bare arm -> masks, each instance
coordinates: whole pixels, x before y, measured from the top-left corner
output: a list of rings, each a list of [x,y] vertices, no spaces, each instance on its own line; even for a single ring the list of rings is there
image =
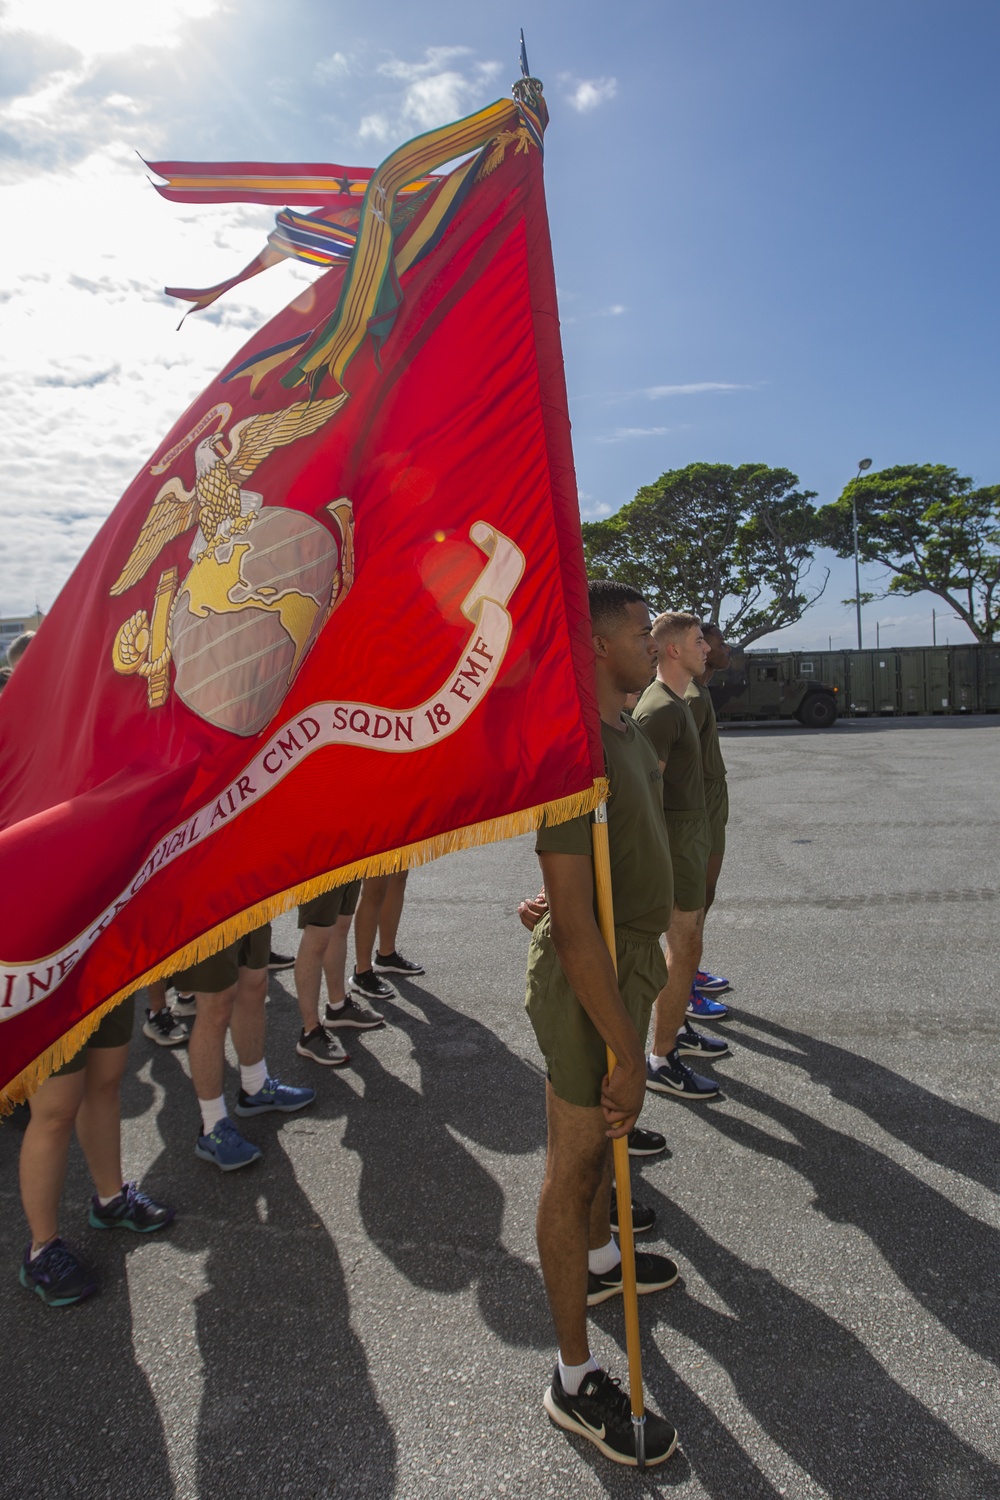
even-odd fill
[[[601,1103],[613,1137],[624,1135],[633,1127],[643,1104],[646,1074],[645,1061],[637,1031],[622,1002],[612,959],[595,919],[593,907],[593,865],[589,855],[541,852],[539,856],[549,906],[551,935],[561,967],[574,992],[599,1034],[615,1055],[618,1064],[610,1078],[605,1075]]]

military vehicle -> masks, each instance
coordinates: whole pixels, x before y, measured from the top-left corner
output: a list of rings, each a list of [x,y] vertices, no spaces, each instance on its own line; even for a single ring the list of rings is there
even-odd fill
[[[709,686],[718,719],[722,721],[738,719],[796,719],[807,728],[829,728],[838,718],[838,688],[814,677],[811,670],[804,674],[793,653],[763,652],[743,652],[737,648],[733,652],[732,664],[725,672],[716,673]]]
[[[1000,713],[1000,644],[831,651],[734,651],[732,667],[714,677],[710,687],[720,721],[794,718],[809,727],[828,728],[840,717],[982,713]]]

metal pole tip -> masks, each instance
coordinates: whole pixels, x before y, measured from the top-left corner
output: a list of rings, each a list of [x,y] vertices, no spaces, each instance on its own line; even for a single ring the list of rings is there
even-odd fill
[[[637,1468],[642,1469],[646,1468],[645,1441],[645,1415],[638,1417],[633,1413],[631,1418],[633,1426],[634,1442]]]

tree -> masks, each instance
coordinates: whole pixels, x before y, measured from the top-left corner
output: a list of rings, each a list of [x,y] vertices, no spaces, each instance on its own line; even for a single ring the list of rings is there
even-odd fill
[[[842,557],[853,556],[852,502],[857,504],[859,557],[866,562],[879,563],[894,575],[881,597],[931,592],[949,604],[982,644],[991,642],[1000,628],[1000,486],[974,489],[972,480],[943,465],[912,465],[890,468],[851,480],[837,501],[818,512],[826,541]]]
[[[644,487],[612,517],[582,526],[590,576],[616,579],[639,588],[653,609],[688,609],[717,624],[742,646],[800,619],[825,588],[828,575],[810,592],[805,588],[819,534],[813,492],[798,490],[799,478],[788,471],[757,464],[729,465],[698,463],[662,475],[654,484]]]

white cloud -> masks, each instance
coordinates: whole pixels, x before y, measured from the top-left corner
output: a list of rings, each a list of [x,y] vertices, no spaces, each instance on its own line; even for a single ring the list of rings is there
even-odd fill
[[[471,62],[463,69],[457,66],[460,60],[472,57],[471,49],[463,46],[429,47],[420,61],[390,59],[379,66],[378,71],[382,76],[402,83],[405,87],[393,110],[396,119],[391,119],[383,112],[364,118],[360,133],[375,136],[370,122],[374,120],[385,124],[385,133],[377,138],[384,139],[396,134],[402,139],[408,132],[429,130],[463,116],[488,102],[488,86],[502,69],[502,64],[493,61]]]
[[[751,385],[719,382],[698,382],[680,384],[653,386],[643,390],[642,394],[651,399],[658,399],[678,395],[729,392],[752,389]]]
[[[315,76],[320,82],[327,82],[347,75],[351,70],[349,60],[344,53],[337,51],[318,62],[314,70]]]
[[[559,81],[566,90],[564,97],[571,107],[581,113],[587,112],[613,99],[617,95],[618,83],[616,77],[603,77],[591,79],[580,79],[568,74],[560,74]]]
[[[206,18],[222,8],[230,8],[225,0],[101,0],[97,3],[86,3],[82,0],[7,0],[0,24],[0,32],[23,32],[57,39],[68,44],[84,58],[130,51],[139,46],[177,46],[181,40],[180,33],[187,22]]]
[[[604,443],[615,443],[645,437],[665,435],[670,429],[666,427],[659,426],[646,428],[640,427],[618,427],[610,434],[598,437],[598,441]]]
[[[605,309],[601,309],[601,315],[606,316],[621,316],[627,312],[627,307],[622,304],[613,304]]]
[[[358,135],[361,140],[374,140],[378,142],[383,142],[389,139],[392,134],[392,126],[386,115],[378,113],[373,113],[363,117],[358,128]]]

